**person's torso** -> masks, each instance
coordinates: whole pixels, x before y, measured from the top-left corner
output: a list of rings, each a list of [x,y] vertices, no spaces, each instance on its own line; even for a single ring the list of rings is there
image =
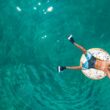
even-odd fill
[[[105,72],[107,72],[108,65],[108,61],[101,60],[97,59],[95,64],[95,68],[101,70]]]

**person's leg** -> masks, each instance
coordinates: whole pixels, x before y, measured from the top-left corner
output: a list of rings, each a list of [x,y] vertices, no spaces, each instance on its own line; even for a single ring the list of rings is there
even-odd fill
[[[79,48],[85,55],[87,51],[86,50],[84,47],[76,43],[71,34],[68,38],[69,41],[78,48]]]
[[[81,70],[83,68],[80,66],[58,66],[58,72],[60,72],[66,69],[77,70]]]
[[[86,54],[87,50],[83,47],[75,42],[74,45],[78,48],[85,54]]]
[[[79,70],[83,69],[82,68],[81,66],[66,66],[66,69]]]

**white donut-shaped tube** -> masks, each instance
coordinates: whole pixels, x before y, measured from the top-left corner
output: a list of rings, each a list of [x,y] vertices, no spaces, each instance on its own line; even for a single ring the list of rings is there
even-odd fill
[[[92,69],[82,69],[83,74],[89,78],[91,79],[98,80],[104,78],[106,75],[107,74],[103,72],[103,71],[91,68]],[[108,54],[105,50],[98,48],[93,48],[86,51],[90,52],[93,56],[96,56],[94,57],[98,58],[102,60],[110,60],[109,52]],[[86,62],[86,58],[84,54],[81,56],[80,63],[80,65]]]

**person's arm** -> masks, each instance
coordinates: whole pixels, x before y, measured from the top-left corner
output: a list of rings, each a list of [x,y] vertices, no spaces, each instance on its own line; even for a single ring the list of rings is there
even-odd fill
[[[81,66],[66,66],[66,69],[79,70],[83,69],[82,68]]]

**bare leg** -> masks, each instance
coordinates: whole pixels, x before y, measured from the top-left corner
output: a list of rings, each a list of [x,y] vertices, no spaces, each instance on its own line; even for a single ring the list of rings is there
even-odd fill
[[[83,69],[82,68],[81,66],[66,66],[66,69],[79,70]]]
[[[86,54],[86,49],[82,46],[76,43],[73,38],[71,34],[68,38],[69,41],[78,48],[85,54]]]
[[[83,68],[80,66],[58,66],[58,72],[60,72],[66,69],[77,70],[81,70]]]
[[[76,42],[72,43],[78,48],[85,54],[86,54],[87,50],[82,46],[76,43]]]

